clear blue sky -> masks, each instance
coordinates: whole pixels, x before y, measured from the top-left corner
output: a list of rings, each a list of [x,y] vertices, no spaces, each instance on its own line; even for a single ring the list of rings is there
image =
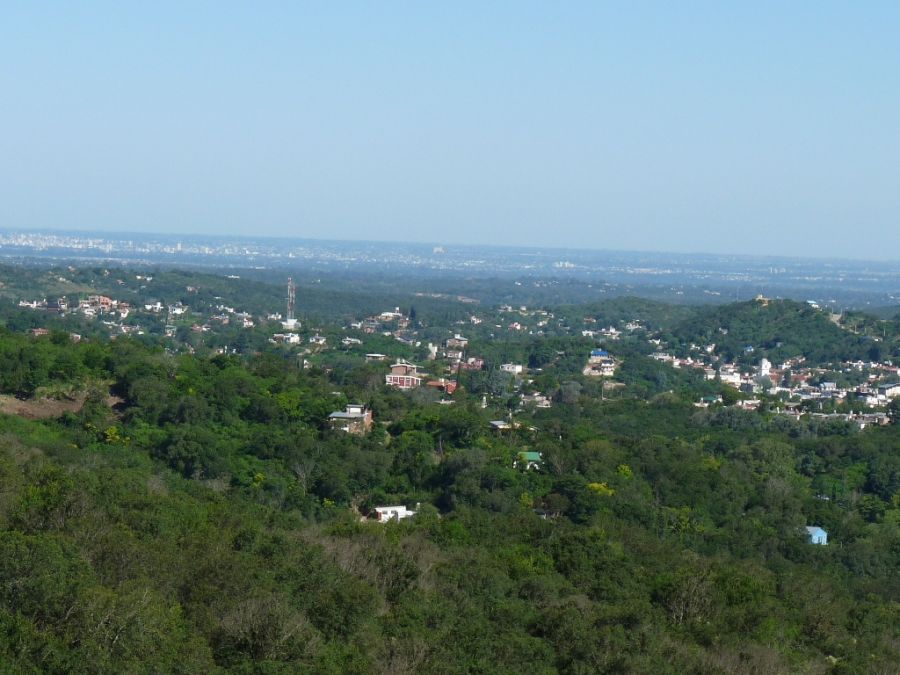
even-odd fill
[[[3,2],[0,6],[0,227],[185,232],[602,248],[900,258],[900,2],[885,2],[533,2],[315,2]]]

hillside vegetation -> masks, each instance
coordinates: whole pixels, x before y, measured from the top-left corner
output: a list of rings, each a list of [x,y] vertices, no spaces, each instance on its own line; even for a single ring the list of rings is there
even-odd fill
[[[761,351],[776,363],[801,354],[814,363],[845,360],[879,360],[891,351],[869,335],[855,333],[839,325],[824,312],[807,304],[788,300],[755,301],[698,308],[693,316],[672,327],[672,336],[683,343],[715,344],[717,350],[726,360],[758,359]]]
[[[0,336],[1,390],[27,397],[68,386],[87,393],[83,408],[49,420],[0,416],[0,659],[15,672],[509,672],[891,672],[900,660],[900,425],[860,433],[784,425],[762,413],[703,413],[671,393],[644,401],[625,394],[602,402],[596,384],[562,385],[554,408],[536,413],[533,425],[498,437],[486,423],[497,414],[460,389],[451,407],[383,388],[381,370],[362,366],[340,373],[298,369],[295,361],[267,352],[249,358],[173,356],[127,339],[71,345],[63,333],[35,339],[5,332]],[[366,438],[329,431],[326,416],[351,399],[370,405],[379,424]],[[384,503],[417,507],[417,516],[399,523],[360,522],[361,515]],[[520,450],[541,451],[545,462],[539,471],[513,468]],[[811,546],[802,528],[811,523],[828,529],[831,546]],[[123,401],[111,409],[109,391]]]

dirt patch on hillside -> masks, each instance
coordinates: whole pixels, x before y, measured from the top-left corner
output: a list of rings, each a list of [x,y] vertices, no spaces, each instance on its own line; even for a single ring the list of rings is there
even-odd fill
[[[81,410],[87,397],[87,392],[78,392],[59,398],[50,398],[44,397],[24,400],[10,395],[0,395],[0,413],[13,415],[32,420],[57,418],[67,412],[77,412]],[[106,405],[113,411],[114,416],[120,417],[125,400],[117,396],[108,395],[105,400]]]
[[[28,419],[46,419],[58,417],[67,412],[78,412],[82,407],[86,398],[86,394],[80,393],[63,399],[51,399],[47,398],[23,400],[9,395],[0,395],[0,412],[7,414],[19,416]]]

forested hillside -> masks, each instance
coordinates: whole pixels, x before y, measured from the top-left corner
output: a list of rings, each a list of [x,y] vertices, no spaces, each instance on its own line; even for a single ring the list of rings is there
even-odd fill
[[[558,383],[553,408],[535,411],[528,424],[498,435],[487,423],[504,412],[480,406],[480,397],[460,388],[449,405],[385,388],[377,364],[328,373],[267,350],[254,356],[182,357],[126,339],[71,344],[64,333],[35,338],[0,334],[1,390],[40,403],[44,394],[87,396],[80,409],[35,421],[0,415],[0,661],[15,672],[509,672],[894,672],[900,657],[900,424],[861,432],[791,423],[761,411],[699,411],[675,393],[642,400],[639,377],[609,402],[596,382]],[[375,412],[376,429],[362,438],[329,430],[326,417],[349,401],[365,402]],[[418,513],[397,524],[360,519],[383,504],[406,504]],[[514,465],[518,451],[542,452],[543,465],[531,471]],[[814,547],[805,538],[808,523],[827,529],[831,544]]]
[[[0,508],[0,675],[900,675],[900,2],[291,2],[0,2]]]
[[[689,318],[672,328],[672,335],[684,343],[714,343],[724,358],[731,360],[743,358],[757,359],[760,351],[767,353],[773,361],[779,361],[801,355],[816,363],[849,359],[878,360],[884,355],[892,352],[880,342],[881,336],[850,332],[828,318],[827,314],[807,304],[788,300],[755,301],[700,308]]]
[[[530,388],[548,393],[553,407],[518,411],[518,424],[498,433],[489,421],[511,417],[510,381],[494,371],[467,373],[446,406],[424,391],[402,392],[384,387],[385,366],[336,352],[311,368],[272,344],[232,355],[174,353],[153,338],[81,339],[60,330],[36,337],[3,330],[0,339],[0,403],[18,415],[0,415],[0,657],[12,671],[77,672],[645,672],[895,672],[900,652],[900,424],[858,431],[844,422],[786,418],[769,409],[695,408],[697,396],[727,390],[695,370],[678,370],[647,357],[640,339],[617,342],[619,389],[580,375],[589,338],[520,336],[477,342],[488,364],[519,359],[537,372]],[[637,320],[690,341],[714,340],[737,353],[749,342],[767,350],[841,355],[866,343],[807,306],[775,302],[703,310],[693,318],[651,302],[615,303],[560,310],[560,322]],[[353,401],[368,406],[377,424],[361,437],[330,429],[329,414]],[[365,517],[386,503],[407,505],[417,514],[399,523],[379,523]],[[809,544],[806,525],[827,529],[829,546]],[[539,464],[529,470],[517,459],[520,452],[539,453]]]

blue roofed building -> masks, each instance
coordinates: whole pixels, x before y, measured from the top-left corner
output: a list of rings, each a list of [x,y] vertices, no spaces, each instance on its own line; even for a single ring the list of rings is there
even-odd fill
[[[806,526],[806,530],[810,544],[821,545],[827,545],[827,532],[819,526]]]

